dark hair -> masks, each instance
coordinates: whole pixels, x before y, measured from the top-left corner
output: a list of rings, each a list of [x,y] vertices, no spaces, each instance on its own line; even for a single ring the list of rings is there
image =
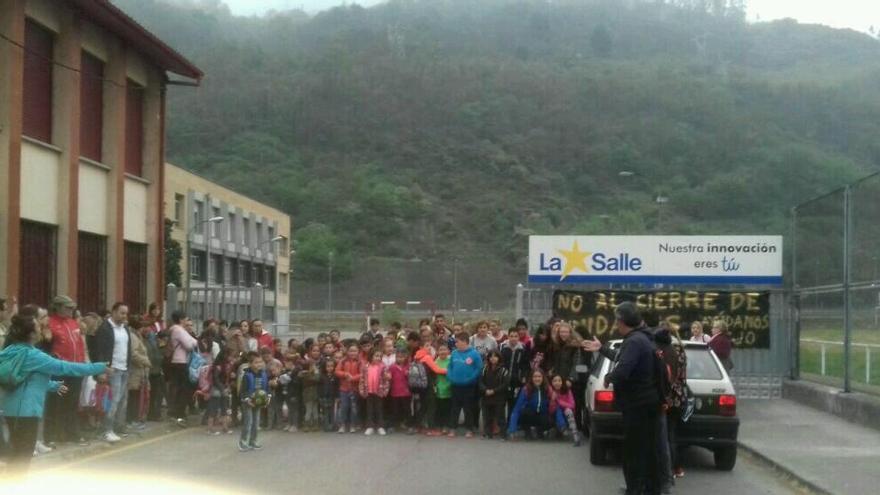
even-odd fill
[[[4,311],[7,309],[6,306],[6,299],[4,298],[0,298],[0,311]]]
[[[397,349],[396,351],[396,355],[400,356],[401,355],[405,357],[409,357],[410,354],[408,350],[404,349]]]
[[[443,318],[445,321],[445,317],[444,314],[440,313],[438,313],[434,315],[434,319],[437,320],[435,319]]]
[[[326,340],[328,338],[328,334],[324,332],[322,332],[317,335],[318,340],[322,338]]]
[[[380,323],[379,319],[371,318],[369,324],[370,326],[379,325]]]
[[[251,325],[252,324],[259,321],[259,322],[263,323],[263,320],[260,318],[255,318],[250,321]]]
[[[615,318],[623,322],[627,327],[634,328],[638,327],[643,321],[637,306],[633,302],[625,301],[618,305],[615,309]]]
[[[5,343],[4,348],[14,344],[21,343],[30,344],[31,335],[37,331],[36,319],[32,316],[20,314],[12,316],[11,325]]]
[[[660,324],[660,315],[656,311],[652,310],[648,310],[642,313],[642,318],[646,326],[653,328],[657,328]]]
[[[144,325],[141,315],[133,314],[128,317],[128,326],[132,329],[140,330]]]
[[[290,338],[287,342],[287,346],[290,347],[291,347],[293,343],[297,342],[297,339],[295,338]]]
[[[396,321],[391,323],[391,328],[392,328],[399,331],[402,327],[401,323]]]
[[[220,320],[218,324],[222,326],[227,326],[225,327],[229,328],[229,322],[226,320]]]
[[[246,354],[247,362],[249,363],[253,361],[254,359],[258,358],[262,358],[261,354],[255,351],[250,351]]]
[[[515,327],[519,328],[520,327],[524,327],[528,330],[529,326],[526,319],[524,318],[518,318],[515,324]]]
[[[41,308],[35,304],[28,304],[23,307],[19,310],[18,315],[25,317],[29,317],[35,319],[38,317]]]
[[[114,303],[111,309],[112,312],[115,312],[120,308],[124,306],[127,307],[127,306],[124,302],[118,301]]]
[[[503,358],[501,354],[497,349],[493,349],[488,352],[485,359],[486,365],[487,367],[492,365],[491,364],[490,359],[492,356],[496,356],[499,358],[499,362],[498,366],[503,366]]]
[[[468,333],[466,332],[459,332],[459,333],[455,335],[455,340],[458,341],[469,342],[470,337]]]
[[[151,302],[148,307],[148,313],[154,311],[152,310],[158,309],[158,304],[155,302]]]
[[[172,312],[171,317],[171,321],[176,324],[180,324],[183,320],[187,318],[187,316],[185,312],[181,310],[176,310]]]
[[[566,382],[566,381],[561,375],[557,374],[553,374],[550,378],[549,382],[551,383],[547,384],[552,388],[552,381],[557,377],[559,377],[562,381],[562,386],[560,389],[560,393],[564,394],[568,392],[569,388]]]
[[[328,359],[323,362],[322,368],[322,372],[327,369],[326,368],[328,363],[332,365],[335,370],[336,364],[336,363],[334,359]],[[334,374],[330,376],[335,376],[335,374]]]
[[[411,331],[407,334],[406,339],[408,341],[413,341],[420,342],[421,338],[419,333],[415,331]]]
[[[530,397],[535,391],[535,387],[533,383],[533,377],[536,372],[541,375],[543,380],[542,387],[546,394],[549,384],[546,375],[540,368],[535,368],[529,373],[527,382],[524,387],[525,389],[526,397]]]

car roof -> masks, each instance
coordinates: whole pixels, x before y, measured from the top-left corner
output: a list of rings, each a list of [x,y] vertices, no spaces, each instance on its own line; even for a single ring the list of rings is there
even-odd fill
[[[687,349],[708,349],[708,345],[702,342],[686,341],[678,340],[678,344],[682,345]],[[607,343],[611,348],[615,348],[619,347],[622,343],[624,339],[615,339],[607,341]]]

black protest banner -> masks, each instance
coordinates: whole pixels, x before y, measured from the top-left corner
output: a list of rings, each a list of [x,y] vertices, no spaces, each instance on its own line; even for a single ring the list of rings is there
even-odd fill
[[[617,291],[578,291],[556,290],[553,297],[553,315],[586,328],[590,335],[595,335],[602,341],[617,338],[614,314],[614,307],[624,301],[634,301],[642,311],[652,310],[663,320],[676,325],[698,321],[702,321],[706,334],[710,333],[712,322],[717,319],[725,320],[731,336],[737,348],[770,348],[770,315],[769,292],[671,291],[641,292]],[[690,338],[689,334],[681,338]]]

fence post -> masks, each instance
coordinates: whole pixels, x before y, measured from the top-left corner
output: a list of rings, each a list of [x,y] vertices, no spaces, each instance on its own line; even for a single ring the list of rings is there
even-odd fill
[[[796,380],[800,378],[800,337],[801,333],[800,310],[800,295],[798,291],[797,266],[797,225],[798,211],[796,206],[791,209],[791,223],[790,227],[791,249],[791,296],[792,294],[790,313],[790,328],[791,332],[790,339],[790,347],[789,352],[792,353],[791,374],[791,378]]]
[[[516,285],[516,290],[515,313],[517,319],[523,318],[523,298],[524,288],[521,283]]]
[[[851,202],[851,186],[847,185],[844,190],[844,251],[843,255],[844,265],[843,269],[844,313],[844,392],[847,393],[851,392],[851,372],[850,367],[851,357],[852,333],[850,285],[851,281],[851,239],[852,235]]]
[[[820,349],[820,372],[823,377],[826,373],[826,344],[822,343]]]
[[[178,310],[178,289],[173,283],[169,283],[166,287],[165,316],[169,315]]]

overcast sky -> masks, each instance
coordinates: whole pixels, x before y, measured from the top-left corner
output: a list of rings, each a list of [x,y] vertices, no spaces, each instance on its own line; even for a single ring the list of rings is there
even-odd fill
[[[788,17],[794,18],[803,23],[816,23],[839,27],[847,27],[866,32],[872,25],[880,29],[880,0],[747,0],[749,7],[749,19],[771,20]],[[309,12],[315,12],[345,3],[358,3],[365,6],[374,5],[383,0],[360,0],[356,2],[339,0],[225,0],[234,13],[244,15],[261,14],[271,9],[283,10],[297,8],[302,8]]]

